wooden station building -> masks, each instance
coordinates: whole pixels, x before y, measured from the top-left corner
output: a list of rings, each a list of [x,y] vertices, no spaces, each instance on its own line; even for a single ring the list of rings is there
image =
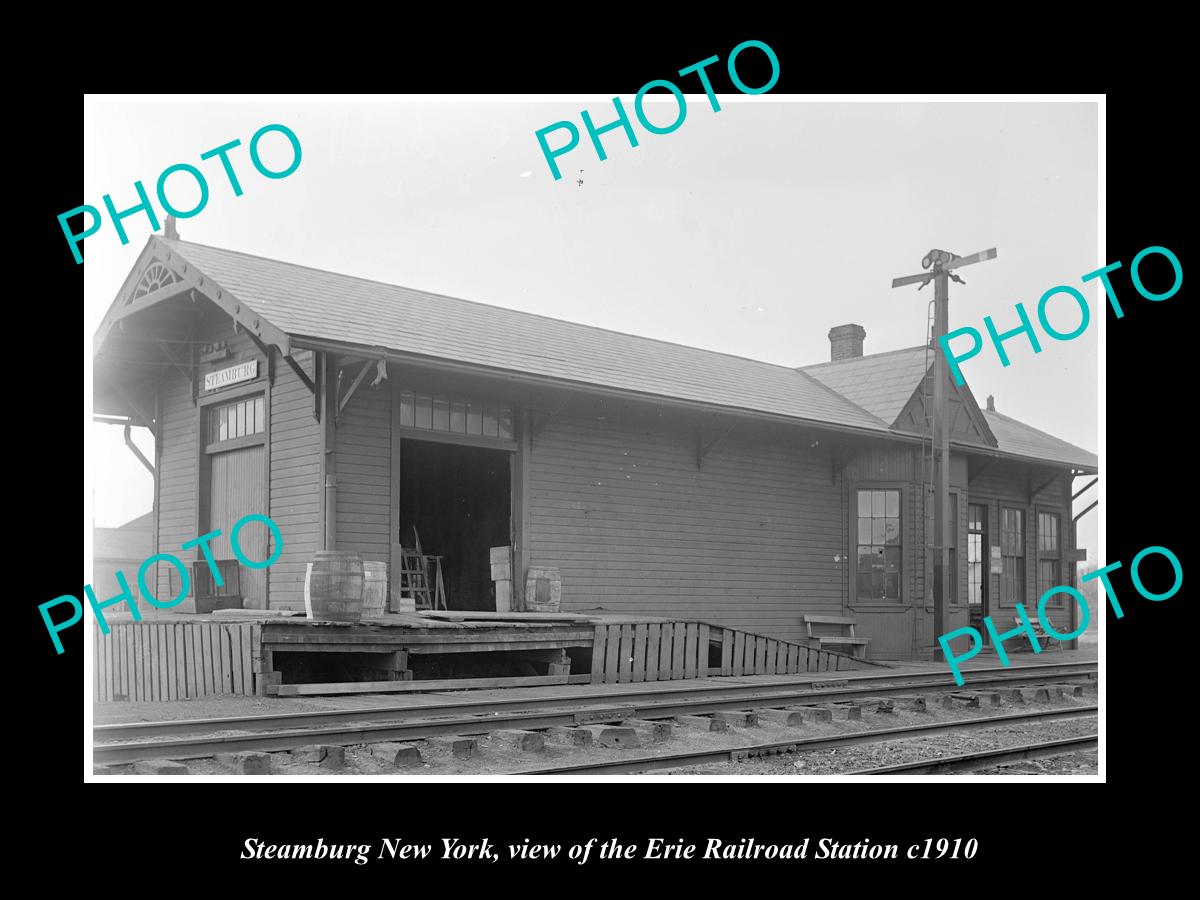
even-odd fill
[[[926,501],[931,495],[931,347],[863,355],[864,330],[856,324],[831,329],[831,361],[794,369],[423,292],[154,235],[122,285],[95,338],[95,413],[152,429],[155,437],[153,531],[155,552],[180,554],[180,544],[253,513],[269,514],[283,534],[282,557],[267,570],[243,571],[245,607],[302,610],[305,567],[319,549],[353,550],[391,566],[394,591],[398,548],[417,528],[426,553],[442,555],[451,610],[494,610],[488,549],[512,547],[514,609],[522,610],[523,574],[535,564],[560,569],[563,611],[701,621],[792,643],[805,638],[804,615],[852,617],[873,658],[916,658],[934,653],[931,534]],[[947,630],[989,615],[1011,624],[1017,600],[1031,608],[1044,589],[1074,579],[1073,478],[1098,471],[1095,455],[977,403],[969,388],[952,386],[953,575]],[[270,555],[265,527],[244,530],[246,553],[257,560]],[[173,596],[167,566],[159,566],[158,597]],[[1051,612],[1064,631],[1076,612],[1064,605]],[[223,538],[214,545],[218,557],[233,556]],[[181,616],[195,610],[190,599],[171,610]]]

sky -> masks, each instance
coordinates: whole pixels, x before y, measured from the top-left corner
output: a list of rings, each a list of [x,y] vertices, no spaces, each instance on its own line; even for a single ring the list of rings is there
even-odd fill
[[[1037,301],[1053,285],[1074,285],[1090,300],[1093,322],[1081,337],[1063,343],[1044,338],[1038,355],[1023,338],[1006,343],[1012,365],[1004,368],[989,347],[962,369],[981,407],[992,393],[998,411],[1092,451],[1098,450],[1098,282],[1082,286],[1080,276],[1110,262],[1098,253],[1098,115],[1093,102],[818,102],[810,97],[719,95],[719,113],[701,95],[687,95],[687,116],[672,134],[651,135],[633,120],[639,146],[632,148],[620,128],[602,136],[608,159],[599,160],[580,121],[587,108],[598,126],[616,117],[610,97],[527,99],[163,98],[87,97],[83,202],[101,208],[108,193],[119,210],[137,203],[133,182],[140,179],[151,194],[162,170],[181,161],[197,166],[207,177],[211,196],[202,212],[177,224],[181,239],[794,367],[828,360],[830,327],[852,322],[866,328],[865,354],[920,345],[932,288],[890,289],[891,278],[921,272],[920,259],[933,247],[963,255],[996,246],[998,259],[962,270],[965,285],[951,284],[950,328],[981,325],[986,314],[1003,330],[1017,325],[1017,301],[1035,318]],[[115,526],[151,510],[152,478],[124,445],[121,427],[91,423],[85,419],[92,522]],[[85,242],[85,355],[88,370],[94,333],[152,230],[143,213],[124,220],[130,242],[122,246],[110,221]],[[301,140],[302,162],[291,176],[272,181],[254,171],[246,146],[260,126],[285,123]],[[534,133],[564,119],[581,130],[580,146],[557,159],[564,177],[554,181]],[[235,198],[217,159],[201,162],[200,154],[237,138],[243,145],[229,154],[245,193]],[[265,165],[282,170],[291,159],[286,139],[273,133],[260,144]],[[199,196],[186,175],[167,182],[172,203],[187,210]],[[650,120],[666,125],[677,113],[674,99],[646,103]],[[1079,545],[1096,552],[1097,515],[1092,511],[1080,521]],[[1052,307],[1049,320],[1064,332],[1078,324],[1077,310]],[[145,429],[135,429],[135,442],[153,459],[153,440]]]

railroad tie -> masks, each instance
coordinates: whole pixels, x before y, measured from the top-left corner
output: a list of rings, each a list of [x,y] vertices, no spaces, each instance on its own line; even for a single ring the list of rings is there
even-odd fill
[[[755,712],[751,711],[741,710],[731,711],[721,710],[712,713],[713,716],[722,720],[730,727],[753,727],[758,725],[758,718]]]
[[[686,715],[680,715],[675,717],[675,722],[682,727],[711,732],[723,732],[728,730],[728,724],[725,720],[713,717]]]
[[[779,726],[796,727],[802,725],[804,721],[804,714],[798,710],[761,708],[754,711],[761,723]]]
[[[667,742],[672,736],[672,727],[670,722],[666,720],[655,721],[637,718],[633,718],[621,721],[621,726],[632,728],[637,731],[644,742],[653,743]]]
[[[245,752],[217,753],[215,759],[218,764],[236,774],[245,775],[264,775],[271,774],[270,754],[260,752],[244,751]]]
[[[823,706],[795,706],[793,707],[787,707],[787,711],[797,711],[801,713],[805,721],[811,722],[830,723],[833,721],[833,709]]]
[[[134,763],[134,774],[155,775],[189,775],[190,771],[186,765],[175,761],[158,759],[141,761]]]
[[[602,747],[623,749],[628,748],[637,748],[641,746],[641,741],[638,733],[633,727],[606,725],[586,725],[582,728],[591,732],[594,742]]]
[[[369,745],[370,754],[384,764],[397,768],[405,768],[422,765],[423,761],[420,751],[413,743],[383,742]]]
[[[444,735],[440,736],[433,736],[425,739],[426,744],[436,750],[448,753],[457,758],[469,758],[475,755],[479,749],[476,739],[457,735]]]
[[[335,770],[345,768],[345,748],[339,745],[310,745],[289,751],[289,756],[296,761],[317,764],[322,768]]]
[[[903,709],[919,712],[928,712],[927,696],[922,695],[898,695],[891,699]]]
[[[573,746],[591,747],[594,741],[592,732],[584,728],[565,726],[554,726],[547,730],[547,736],[552,742],[563,743]]]
[[[523,752],[544,752],[544,736],[539,732],[517,729],[502,729],[490,733],[491,741],[506,748]]]

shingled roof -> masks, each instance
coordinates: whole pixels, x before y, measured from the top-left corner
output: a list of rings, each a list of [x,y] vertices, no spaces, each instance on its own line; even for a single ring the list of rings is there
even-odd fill
[[[96,343],[99,358],[113,323],[152,298],[139,301],[133,288],[144,269],[156,262],[186,270],[179,279],[217,298],[246,324],[269,326],[280,343],[306,338],[472,365],[477,368],[737,410],[761,413],[837,428],[886,435],[925,373],[926,351],[922,346],[797,369],[325,271],[230,250],[152,235],[101,326]],[[986,415],[1002,454],[1092,469],[1096,468],[1096,455],[991,411]]]
[[[286,333],[403,352],[648,395],[675,398],[876,432],[887,431],[886,424],[807,375],[791,368],[435,294],[187,242],[156,237],[150,239],[162,243]]]

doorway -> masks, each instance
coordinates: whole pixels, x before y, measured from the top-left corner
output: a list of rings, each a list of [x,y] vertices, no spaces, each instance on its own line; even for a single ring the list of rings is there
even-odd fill
[[[489,548],[511,545],[511,451],[439,442],[405,439],[401,441],[399,532],[397,538],[404,547],[415,547],[414,528],[426,556],[440,556],[448,609],[495,611]]]
[[[229,538],[233,526],[246,515],[267,513],[265,482],[266,436],[265,397],[260,394],[209,407],[207,411],[206,477],[202,482],[207,491],[206,504],[209,530],[220,530],[220,535],[209,543],[216,560],[236,559]],[[244,608],[266,609],[267,571],[240,565],[240,582]],[[238,538],[239,548],[248,559],[259,561],[269,558],[267,529],[257,524],[241,529]]]

